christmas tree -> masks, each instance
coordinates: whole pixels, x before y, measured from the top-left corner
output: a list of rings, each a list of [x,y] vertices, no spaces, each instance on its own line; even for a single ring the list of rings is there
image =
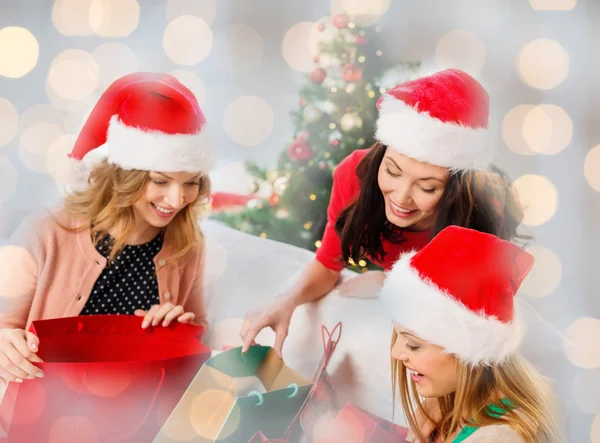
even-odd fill
[[[255,179],[255,191],[268,188],[271,197],[250,199],[241,211],[217,213],[214,217],[241,231],[295,245],[313,251],[320,246],[322,236],[327,220],[327,211],[332,183],[332,173],[338,163],[354,150],[367,148],[374,143],[374,125],[377,114],[376,103],[381,94],[388,88],[414,74],[420,63],[403,63],[384,67],[386,59],[376,43],[380,28],[362,28],[342,14],[321,20],[317,25],[318,53],[314,58],[315,66],[300,91],[299,107],[291,113],[295,129],[295,133],[286,149],[281,153],[276,169],[270,170],[251,163],[246,163],[246,169]],[[360,264],[352,264],[351,268],[364,269],[373,267],[362,259]]]

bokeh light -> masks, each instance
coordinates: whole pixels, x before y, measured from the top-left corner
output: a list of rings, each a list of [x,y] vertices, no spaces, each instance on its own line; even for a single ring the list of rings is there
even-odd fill
[[[274,113],[272,108],[266,101],[259,97],[253,96],[240,96],[231,102],[226,109],[224,119],[225,130],[231,139],[235,142],[245,146],[256,146],[260,144],[272,133],[274,125]]]
[[[505,143],[510,150],[518,154],[530,156],[536,154],[529,146],[524,136],[524,131],[523,131],[525,119],[530,112],[535,108],[533,105],[521,104],[510,110],[505,116],[503,120],[502,131],[502,135]]]
[[[51,426],[48,437],[48,443],[60,443],[80,441],[84,441],[87,443],[99,443],[98,430],[91,420],[83,416],[62,416]]]
[[[49,104],[37,104],[32,106],[22,113],[19,123],[19,133],[22,133],[31,126],[37,123],[50,123],[59,126],[64,126],[64,118],[61,112],[53,106]]]
[[[464,30],[455,30],[444,35],[438,42],[435,55],[436,63],[439,69],[452,68],[462,69],[472,75],[476,75],[480,73],[485,63],[486,57],[486,51],[484,43],[476,36],[472,32]]]
[[[211,53],[213,42],[213,37],[212,30],[204,20],[198,17],[185,15],[178,17],[169,23],[164,31],[163,40],[163,47],[168,57],[174,62],[178,64],[191,66],[199,63],[205,59]]]
[[[90,10],[93,0],[55,0],[52,11],[52,20],[59,33],[66,36],[88,36],[94,32],[90,23]]]
[[[600,414],[600,369],[585,370],[581,369],[575,375],[572,386],[572,395],[576,405],[583,411],[589,414]]]
[[[206,88],[204,84],[198,76],[194,73],[190,71],[186,70],[175,70],[170,72],[170,75],[172,75],[177,79],[185,86],[192,91],[196,98],[199,104],[202,105],[206,98]]]
[[[71,152],[77,137],[75,134],[63,134],[54,140],[49,146],[47,150],[46,161],[46,170],[54,179],[57,184],[61,185],[65,185],[70,183],[72,177],[69,176],[68,171],[68,167],[70,160],[67,155]]]
[[[140,15],[140,5],[137,0],[93,0],[90,8],[89,19],[92,29],[99,35],[103,37],[125,37],[131,34],[138,26]]]
[[[538,226],[548,221],[556,212],[558,204],[558,192],[556,188],[547,177],[536,175],[524,175],[515,180],[514,187],[518,193],[519,199],[524,209],[524,213],[523,224],[531,226]]]
[[[28,29],[20,27],[9,26],[0,29],[0,60],[3,60],[0,64],[0,76],[11,78],[19,78],[24,76],[34,69],[37,63],[39,54],[39,45],[37,39]]]
[[[22,133],[19,144],[19,154],[21,159],[27,168],[39,173],[48,173],[47,157],[50,146],[64,133],[61,127],[50,123],[38,123],[31,126]]]
[[[567,78],[569,71],[569,56],[565,49],[557,42],[549,39],[536,39],[524,45],[520,51],[517,58],[517,70],[523,82],[532,87],[539,89],[546,90],[554,88],[559,85]]]
[[[312,22],[300,22],[291,27],[285,34],[282,44],[282,53],[285,60],[292,68],[300,72],[309,73],[315,66],[313,58],[317,53],[318,49],[317,42],[319,38],[316,24]],[[328,35],[325,31],[323,35]]]
[[[591,436],[591,443],[600,443],[600,415],[598,415],[594,420],[592,424],[590,436]]]
[[[535,263],[533,268],[523,282],[520,288],[520,292],[529,296],[539,298],[544,297],[552,293],[559,286],[562,276],[562,266],[560,261],[556,254],[551,249],[541,246],[534,246],[526,248],[535,258]]]
[[[252,28],[243,24],[234,24],[227,27],[215,36],[214,51],[220,56],[215,59],[215,63],[220,69],[237,74],[247,74],[252,72],[261,63],[264,50],[264,43],[262,37]]]
[[[210,27],[213,23],[216,15],[216,0],[168,0],[167,3],[166,10],[167,20],[172,21],[178,17],[184,15],[201,17]]]
[[[528,0],[532,8],[538,11],[568,11],[574,9],[577,3],[577,0]]]
[[[62,52],[52,60],[49,71],[48,80],[48,85],[53,92],[60,98],[70,101],[80,101],[85,99],[91,95],[93,91],[97,88],[99,79],[99,69],[98,64],[92,55],[85,51],[76,49],[69,49]]]
[[[584,317],[578,319],[567,329],[564,350],[568,360],[576,366],[585,369],[600,368],[600,346],[598,346],[598,337],[600,337],[600,319],[589,317]]]
[[[192,426],[198,434],[200,436],[211,441],[218,441],[229,437],[238,429],[240,422],[240,409],[236,402],[236,398],[230,393],[223,390],[215,389],[210,389],[201,393],[194,398],[189,411]],[[223,420],[227,420],[228,425],[223,427]],[[221,412],[220,416],[215,417],[217,412]],[[229,410],[229,414],[222,413]]]
[[[590,150],[586,156],[584,166],[584,174],[587,181],[592,188],[600,193],[600,144]]]
[[[98,66],[99,74],[97,88],[103,91],[113,82],[124,75],[137,72],[138,68],[137,58],[133,51],[125,44],[118,42],[108,42],[100,45],[91,53]]]
[[[0,97],[0,147],[7,144],[17,135],[19,124],[19,115],[16,109],[8,99]]]
[[[389,0],[331,0],[330,10],[332,15],[343,14],[347,15],[351,21],[362,27],[368,27],[373,25],[378,22],[381,17],[388,11],[391,1]]]
[[[15,194],[17,187],[17,180],[18,174],[17,170],[9,160],[5,157],[0,156],[0,203],[8,200]]]
[[[523,136],[529,147],[534,152],[549,155],[554,155],[559,153],[568,146],[571,141],[573,133],[573,122],[567,113],[559,106],[548,104],[533,107],[527,114],[524,119],[522,128]]]

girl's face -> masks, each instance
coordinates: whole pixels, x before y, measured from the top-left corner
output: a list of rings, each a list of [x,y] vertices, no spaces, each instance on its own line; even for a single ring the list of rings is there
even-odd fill
[[[196,200],[200,187],[201,174],[197,173],[182,172],[168,173],[154,172],[150,172],[150,177],[143,194],[133,205],[134,212],[136,216],[136,221],[142,221],[155,228],[162,228],[168,225],[177,213]]]
[[[448,169],[415,160],[397,152],[388,147],[379,169],[378,178],[379,187],[384,197],[386,217],[391,223],[401,228],[413,227],[416,231],[429,229],[435,224],[436,211],[449,177]]]
[[[392,349],[391,354],[392,359],[400,361],[408,373],[408,377],[414,381],[417,392],[422,397],[429,398],[446,396],[456,391],[458,383],[458,363],[456,357],[443,352],[442,348],[419,338],[405,328],[396,324],[394,325],[397,335],[397,339]]]

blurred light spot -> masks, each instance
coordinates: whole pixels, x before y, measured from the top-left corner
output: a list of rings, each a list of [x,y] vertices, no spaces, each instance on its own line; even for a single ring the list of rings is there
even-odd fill
[[[230,25],[224,30],[215,36],[215,53],[219,54],[219,57],[215,59],[215,63],[223,70],[237,74],[247,74],[251,72],[260,64],[264,50],[264,43],[262,37],[252,28],[246,25],[240,24]]]
[[[172,21],[178,17],[184,15],[201,17],[210,27],[213,23],[216,15],[216,0],[168,0],[166,9],[167,19],[168,21]]]
[[[240,96],[231,102],[225,110],[224,120],[225,130],[231,139],[235,142],[245,146],[256,146],[260,144],[272,133],[274,125],[274,114],[273,110],[269,104],[261,98],[254,96]]]
[[[62,113],[53,106],[49,104],[36,104],[27,109],[21,116],[19,124],[19,133],[22,133],[31,126],[38,123],[50,123],[59,126],[63,126],[65,121]]]
[[[35,422],[41,417],[47,405],[47,393],[43,383],[35,382],[28,385],[27,389],[18,392],[19,400],[28,407],[20,409],[20,413],[13,416],[11,424],[20,425],[31,425],[35,426]]]
[[[317,30],[317,25],[312,22],[300,22],[290,28],[285,35],[282,44],[282,53],[285,60],[292,68],[298,71],[307,73],[311,71],[315,66],[313,58],[318,52],[318,43],[324,37],[330,35],[326,30],[320,33]]]
[[[236,318],[229,318],[221,322],[210,331],[210,349],[222,350],[226,347],[235,347],[242,346],[243,342],[240,336],[240,332],[245,323],[244,319]]]
[[[514,186],[519,196],[519,200],[524,208],[524,215],[523,224],[531,226],[538,226],[548,221],[556,212],[558,204],[558,191],[552,183],[547,177],[536,175],[524,175],[514,181]]]
[[[98,64],[91,54],[82,50],[70,49],[64,51],[54,58],[51,63],[48,78],[48,84],[52,91],[61,98],[72,101],[80,101],[89,97],[98,85],[99,75],[99,69]]]
[[[584,175],[586,179],[592,188],[600,193],[600,144],[590,150],[586,156],[584,166]]]
[[[60,443],[80,441],[84,441],[87,443],[99,443],[98,432],[96,427],[91,420],[83,416],[62,416],[51,426],[48,437],[48,443]]]
[[[598,346],[598,339],[600,336],[600,319],[588,317],[578,318],[567,330],[564,349],[568,360],[576,366],[585,369],[600,368],[600,346]]]
[[[90,10],[93,0],[55,0],[52,11],[52,20],[59,33],[66,36],[87,36],[94,33],[90,23]]]
[[[192,402],[190,410],[190,419],[193,427],[200,436],[211,441],[216,441],[228,438],[238,429],[240,422],[240,407],[235,403],[236,399],[231,393],[221,390],[215,389],[211,389],[203,392],[196,396]],[[225,419],[227,422],[227,426],[222,426]]]
[[[200,105],[204,103],[206,96],[206,88],[204,84],[196,74],[190,71],[184,70],[175,70],[170,72],[170,75],[172,75],[176,78],[185,86],[192,91]]]
[[[8,99],[0,97],[0,146],[3,146],[9,143],[16,135],[18,131],[19,119],[19,115],[16,109]]]
[[[390,6],[390,0],[332,0],[331,10],[337,9],[341,6],[342,11],[349,17],[351,21],[362,27],[368,27],[374,25],[388,10]]]
[[[26,167],[36,172],[43,173],[49,172],[47,168],[47,157],[49,148],[57,139],[63,135],[63,129],[56,125],[48,123],[38,123],[31,126],[23,132],[20,138],[19,149],[19,155]]]
[[[93,0],[90,9],[89,19],[92,29],[99,35],[105,37],[125,37],[131,34],[138,26],[140,14],[140,5],[137,0]]]
[[[463,30],[455,30],[444,35],[437,44],[435,57],[438,69],[453,68],[461,69],[473,75],[477,75],[482,69],[485,63],[486,57],[486,51],[484,43],[476,36],[472,32]]]
[[[535,257],[535,263],[533,269],[523,282],[520,288],[521,292],[529,296],[539,298],[544,297],[552,293],[560,283],[562,275],[562,266],[560,260],[552,250],[548,248],[539,246],[527,247],[527,251]]]
[[[577,0],[528,0],[532,8],[539,11],[568,11],[574,9],[577,3]]]
[[[559,106],[548,104],[542,104],[531,109],[525,117],[523,124],[523,136],[532,151],[543,154],[550,155],[558,154],[571,142],[573,131],[573,122],[567,113]]]
[[[211,258],[206,262],[205,277],[205,285],[207,286],[219,280],[225,272],[227,264],[228,256],[226,248],[213,237],[206,237],[206,256]]]
[[[174,62],[178,64],[191,66],[199,63],[205,59],[210,53],[213,45],[213,36],[212,31],[208,25],[203,19],[194,16],[184,15],[175,19],[168,24],[164,32],[163,39],[163,47],[168,57]]]
[[[34,36],[28,29],[20,27],[9,26],[0,29],[0,61],[0,76],[12,78],[19,78],[24,76],[30,72],[37,64],[39,53],[39,46],[38,42]]]
[[[523,82],[532,87],[545,90],[551,89],[561,84],[567,77],[569,70],[569,55],[561,45],[556,41],[545,39],[536,39],[523,46],[517,58],[517,70]]]
[[[600,443],[600,415],[598,415],[594,420],[592,424],[590,437],[591,435],[591,443]]]
[[[91,53],[99,68],[99,78],[97,88],[104,90],[112,83],[119,78],[129,73],[137,72],[138,68],[138,64],[136,56],[132,50],[125,44],[118,42],[109,42],[99,46]]]
[[[57,184],[62,185],[69,184],[72,177],[67,176],[69,164],[72,160],[68,158],[68,154],[71,152],[76,140],[77,136],[73,134],[63,134],[53,141],[48,148],[46,158],[46,170],[54,179]]]
[[[85,388],[91,393],[96,396],[105,398],[116,397],[130,386],[132,379],[132,374],[126,371],[112,369],[108,365],[104,367],[93,369],[91,367],[87,369],[87,375],[85,381]]]
[[[581,410],[589,414],[600,414],[600,369],[594,369],[590,370],[579,370],[575,375],[572,387],[572,394],[576,404]]]
[[[8,200],[15,194],[17,186],[17,177],[18,175],[17,170],[12,164],[6,157],[0,157],[0,203]]]
[[[15,275],[27,275],[36,276],[37,268],[36,262],[32,255],[24,248],[20,246],[10,245],[0,247],[0,268],[3,272],[0,272],[0,297],[4,297],[15,298],[19,296],[22,284],[19,280],[14,278]],[[0,184],[4,179],[0,178]],[[0,166],[2,159],[0,158]]]

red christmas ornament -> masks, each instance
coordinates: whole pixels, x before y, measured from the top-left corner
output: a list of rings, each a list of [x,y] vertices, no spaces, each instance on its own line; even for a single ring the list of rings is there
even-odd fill
[[[325,163],[321,161],[320,163],[319,161],[319,167],[322,171],[323,170],[326,168],[326,164]]]
[[[280,196],[275,193],[273,193],[269,198],[269,204],[270,206],[274,206],[278,204],[280,200]]]
[[[338,146],[340,144],[340,140],[339,139],[335,139],[331,141],[331,145],[336,146]]]
[[[323,32],[325,29],[325,25],[323,23],[319,23],[317,27],[318,32]]]
[[[348,82],[356,82],[361,80],[362,78],[362,72],[360,68],[353,64],[346,64],[343,68],[343,79]]]
[[[332,21],[334,26],[338,29],[342,29],[346,27],[348,23],[348,19],[345,15],[341,14],[332,17]]]
[[[318,55],[313,57],[313,61],[316,63],[318,63],[320,59]]]
[[[368,42],[367,38],[363,35],[359,35],[356,39],[356,44],[360,46],[366,46]]]
[[[319,67],[313,70],[310,74],[310,78],[313,82],[318,84],[322,83],[325,79],[327,74],[325,70]]]
[[[306,139],[301,137],[297,137],[290,145],[288,148],[288,156],[290,160],[295,162],[300,161],[306,161],[312,158],[314,154],[313,150],[311,146]]]

